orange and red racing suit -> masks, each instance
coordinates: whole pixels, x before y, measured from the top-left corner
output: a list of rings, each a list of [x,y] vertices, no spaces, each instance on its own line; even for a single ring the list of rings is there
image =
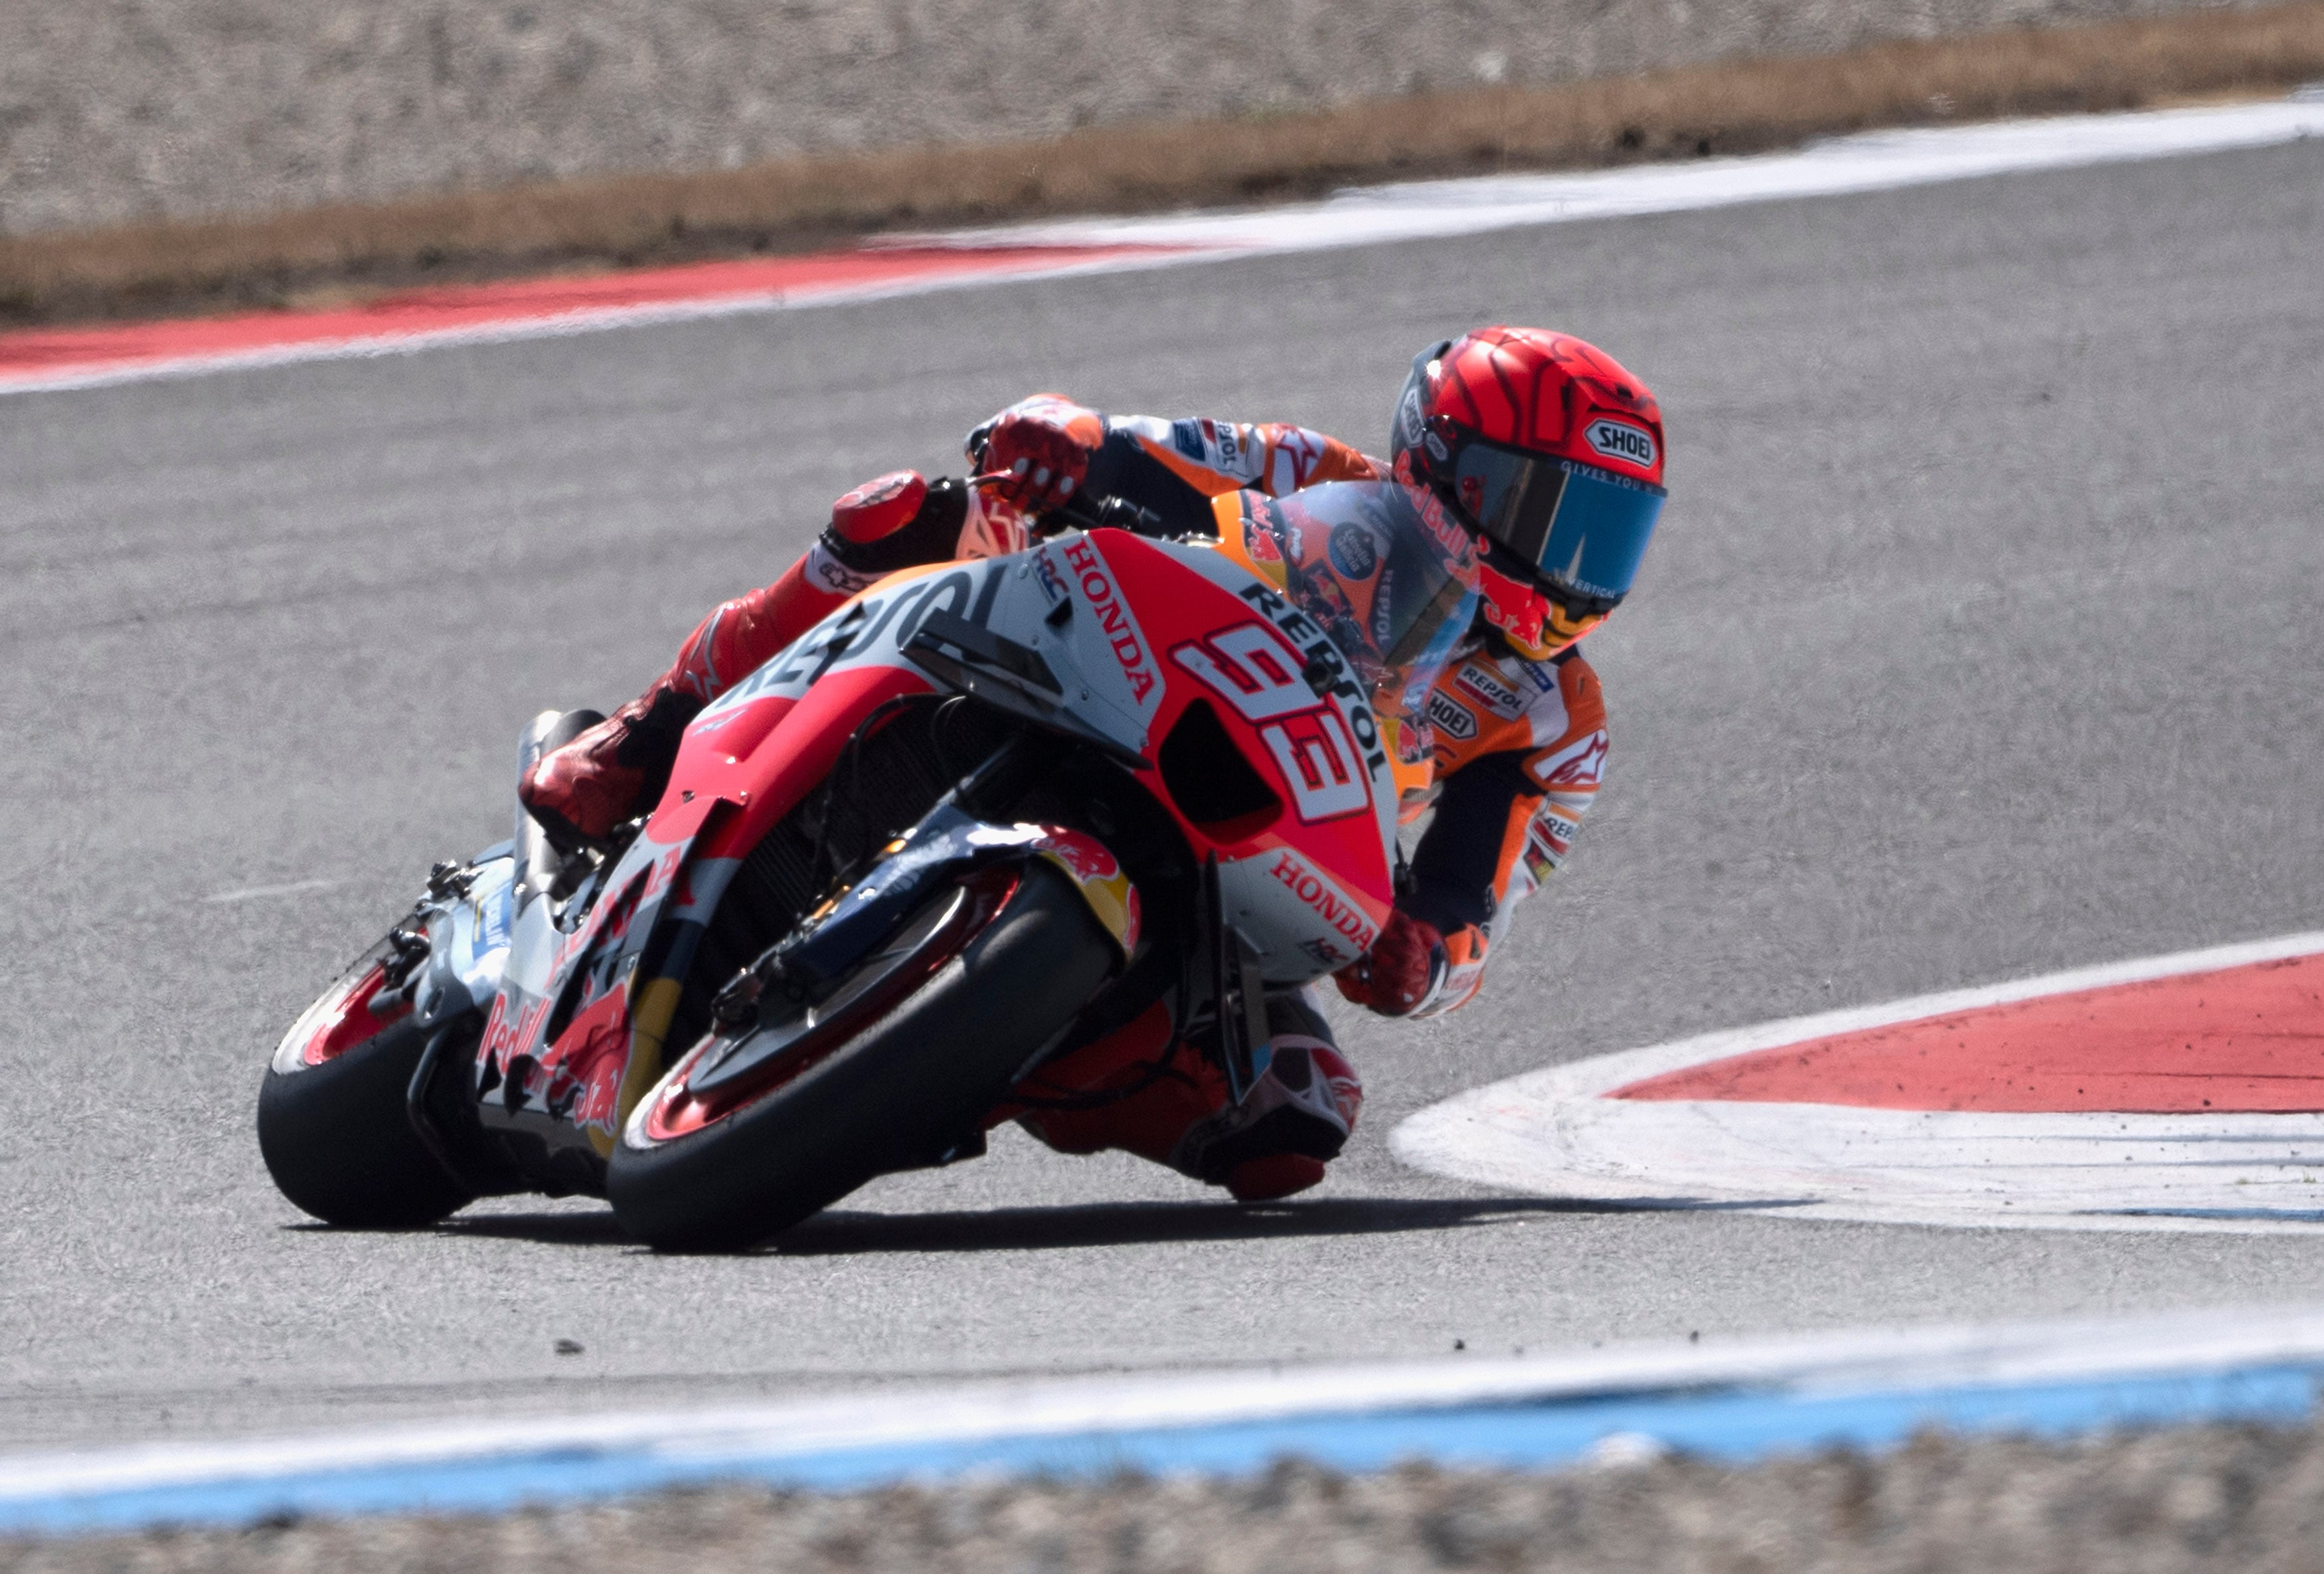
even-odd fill
[[[1471,999],[1514,909],[1562,862],[1599,785],[1606,751],[1605,713],[1595,672],[1572,648],[1538,663],[1517,655],[1480,622],[1428,695],[1425,721],[1435,769],[1425,799],[1406,805],[1414,818],[1434,811],[1413,848],[1398,908],[1443,934],[1444,949],[1407,1015],[1440,1014]],[[982,505],[975,487],[899,472],[842,497],[820,542],[773,583],[714,609],[685,643],[670,671],[613,718],[544,759],[521,789],[528,807],[546,822],[596,835],[659,793],[680,731],[696,712],[855,593],[900,568],[1015,551],[1026,544],[1022,515]],[[1306,989],[1269,996],[1268,1067],[1258,1092],[1229,1109],[1222,1076],[1198,1058],[1178,1055],[1166,1012],[1156,1011],[1042,1069],[993,1119],[1017,1118],[1049,1145],[1074,1153],[1119,1147],[1225,1186],[1244,1199],[1285,1196],[1315,1184],[1355,1121],[1362,1088]],[[1215,534],[1213,499],[1245,489],[1278,496],[1328,481],[1390,479],[1383,462],[1301,426],[1106,416],[1048,394],[1021,404],[1084,452],[1086,492],[1125,499],[1159,517],[1163,533]],[[1009,411],[970,435],[970,456],[982,462],[986,434]]]
[[[1517,655],[1480,625],[1434,687],[1427,707],[1435,766],[1428,805],[1434,812],[1410,856],[1410,883],[1397,904],[1444,935],[1446,958],[1412,1015],[1432,1016],[1464,1005],[1478,991],[1493,941],[1506,935],[1511,912],[1563,862],[1600,783],[1607,746],[1604,707],[1596,673],[1574,648],[1538,663]],[[1235,490],[1256,490],[1277,496],[1327,481],[1386,479],[1388,466],[1335,440],[1296,425],[1102,415],[1046,394],[1012,409],[1039,408],[1048,420],[1066,424],[1092,449],[1084,488],[1093,495],[1120,496],[1159,516],[1167,533],[1213,533],[1213,498]],[[1002,411],[970,434],[972,458],[982,450],[981,438],[1010,412]]]

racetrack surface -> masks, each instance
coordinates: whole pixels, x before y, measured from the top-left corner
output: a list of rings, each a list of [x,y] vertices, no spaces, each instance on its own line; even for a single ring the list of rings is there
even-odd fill
[[[1932,1230],[1513,1199],[1415,1174],[1387,1156],[1384,1131],[1425,1103],[1534,1066],[1773,1017],[2308,928],[2324,921],[2324,144],[1208,266],[12,400],[0,412],[0,794],[11,833],[0,855],[0,1043],[12,1116],[0,1154],[0,1447],[506,1406],[681,1403],[956,1375],[1434,1354],[1666,1336],[2319,1298],[2324,1254],[2301,1238]],[[533,710],[633,693],[708,606],[783,567],[844,486],[897,463],[956,470],[958,433],[1018,394],[1051,385],[1112,409],[1297,419],[1373,446],[1414,347],[1491,318],[1552,322],[1603,342],[1656,386],[1669,412],[1674,497],[1634,602],[1591,642],[1614,718],[1610,779],[1571,864],[1533,905],[1474,1007],[1418,1028],[1337,1014],[1370,1097],[1354,1146],[1311,1199],[1247,1211],[1134,1160],[1058,1158],[1011,1131],[978,1163],[881,1181],[765,1255],[659,1259],[627,1244],[596,1204],[507,1200],[414,1236],[310,1228],[270,1188],[250,1128],[263,1057],[290,1017],[405,903],[429,863],[506,835],[513,737]]]

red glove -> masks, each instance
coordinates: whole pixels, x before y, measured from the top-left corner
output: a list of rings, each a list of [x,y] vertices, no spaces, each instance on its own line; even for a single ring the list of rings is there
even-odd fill
[[[1039,514],[1063,505],[1085,481],[1090,459],[1104,436],[1102,420],[1096,413],[1050,394],[1027,400],[1003,412],[989,431],[979,463],[983,473],[976,478],[995,495],[1028,513]]]
[[[1432,925],[1397,909],[1365,956],[1333,976],[1342,996],[1383,1016],[1408,1016],[1421,1005],[1449,963],[1443,935]]]

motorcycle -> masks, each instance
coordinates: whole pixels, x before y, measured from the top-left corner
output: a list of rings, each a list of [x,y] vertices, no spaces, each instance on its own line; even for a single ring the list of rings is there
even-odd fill
[[[487,1194],[603,1195],[626,1230],[660,1249],[729,1249],[766,1238],[822,1210],[881,1173],[973,1158],[1038,1069],[1167,1004],[1178,1040],[1215,1061],[1237,1099],[1252,1082],[1268,991],[1302,986],[1360,958],[1388,915],[1401,874],[1399,808],[1426,789],[1425,697],[1474,608],[1470,541],[1421,495],[1389,483],[1348,482],[1279,499],[1242,492],[1215,501],[1217,535],[1168,539],[1129,504],[1087,499],[1019,531],[1018,550],[890,574],[707,706],[689,725],[659,801],[603,847],[562,853],[520,807],[512,839],[434,869],[412,910],[297,1020],[272,1056],[258,1099],[260,1148],[282,1194],[315,1218],[343,1226],[422,1227]],[[538,716],[520,740],[518,773],[601,718],[588,711]]]

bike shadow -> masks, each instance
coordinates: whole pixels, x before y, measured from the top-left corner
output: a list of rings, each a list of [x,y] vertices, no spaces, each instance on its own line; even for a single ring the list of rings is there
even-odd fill
[[[1355,1236],[1504,1227],[1535,1217],[1678,1211],[1727,1211],[1781,1205],[1775,1199],[1738,1202],[1656,1198],[1611,1200],[1503,1196],[1465,1199],[1351,1198],[1249,1205],[1211,1200],[1120,1202],[904,1213],[832,1209],[743,1255],[820,1256],[1071,1250],[1134,1245]],[[608,1210],[585,1212],[491,1214],[448,1219],[434,1227],[440,1234],[576,1246],[635,1245]]]
[[[1247,1241],[1432,1232],[1511,1224],[1531,1215],[1600,1212],[1601,1205],[1552,1199],[1503,1197],[1459,1199],[1333,1199],[1249,1205],[1211,1200],[1132,1202],[997,1208],[971,1211],[884,1214],[834,1209],[796,1227],[764,1248],[772,1255],[796,1256],[1081,1249],[1126,1245]]]

